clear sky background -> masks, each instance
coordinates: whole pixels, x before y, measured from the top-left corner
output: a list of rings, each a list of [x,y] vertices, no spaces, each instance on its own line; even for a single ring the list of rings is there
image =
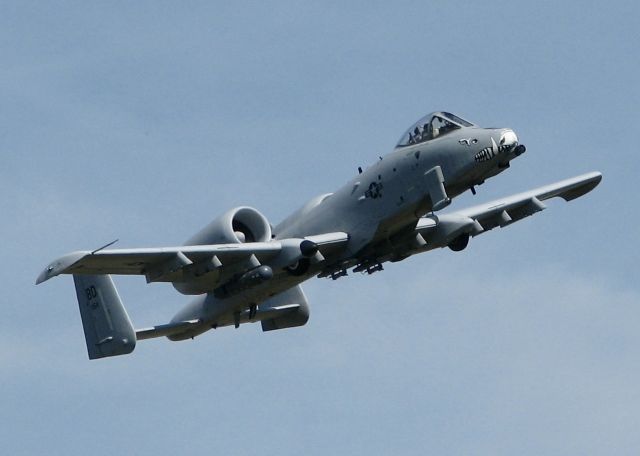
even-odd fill
[[[637,2],[233,2],[19,2],[0,2],[0,169],[3,303],[0,324],[0,446],[2,454],[33,455],[281,454],[491,454],[638,454],[640,446],[640,320],[638,180],[640,7]],[[447,109],[481,125],[513,127],[528,150],[508,171],[454,202],[453,210],[593,170],[603,171],[604,181],[594,192],[569,204],[559,201],[533,218],[474,239],[463,253],[439,250],[387,266],[383,273],[334,281],[315,279],[304,285],[313,311],[306,327],[263,334],[257,324],[212,331],[190,342],[173,343],[163,339],[140,342],[133,355],[90,362],[87,358],[73,284],[68,275],[34,287],[35,276],[51,260],[72,250],[96,248],[118,237],[120,247],[177,245],[230,207],[247,204],[258,208],[275,224],[314,195],[331,191],[392,148],[403,131],[424,113]],[[115,277],[120,293],[137,328],[166,322],[188,299],[166,284],[146,285],[142,277]]]

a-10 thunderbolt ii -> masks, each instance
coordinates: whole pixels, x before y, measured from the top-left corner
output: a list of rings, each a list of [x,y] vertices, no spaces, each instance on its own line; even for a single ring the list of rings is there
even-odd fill
[[[132,352],[138,340],[164,336],[175,341],[193,338],[213,328],[260,321],[263,332],[304,325],[309,319],[309,307],[300,284],[313,276],[335,279],[346,276],[348,270],[370,274],[382,270],[385,262],[396,262],[418,253],[444,247],[458,252],[467,246],[469,239],[497,227],[502,227],[544,210],[544,201],[557,196],[569,201],[585,194],[597,186],[603,176],[593,172],[455,212],[440,213],[454,197],[479,185],[509,168],[511,160],[525,152],[514,131],[507,128],[482,128],[448,112],[436,112],[423,117],[404,134],[394,150],[357,175],[335,192],[317,196],[273,228],[263,214],[250,207],[237,207],[223,214],[186,241],[183,246],[152,248],[106,249],[73,252],[53,261],[37,278],[38,284],[60,274],[73,274],[90,359],[126,354]],[[135,330],[119,297],[110,274],[145,275],[147,282],[169,282],[182,294],[196,296],[166,324]]]

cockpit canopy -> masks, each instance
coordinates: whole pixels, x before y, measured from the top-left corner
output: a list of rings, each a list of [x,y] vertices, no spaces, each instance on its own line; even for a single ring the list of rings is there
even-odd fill
[[[472,127],[474,124],[450,113],[444,112],[434,112],[423,117],[410,127],[397,144],[396,148],[409,146],[425,142],[436,138],[463,127]]]

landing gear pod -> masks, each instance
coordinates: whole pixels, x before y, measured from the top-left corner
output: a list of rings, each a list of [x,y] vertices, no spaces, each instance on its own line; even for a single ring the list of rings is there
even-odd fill
[[[448,246],[451,250],[456,252],[464,250],[468,245],[470,237],[471,236],[467,233],[463,234],[461,234],[448,244]]]

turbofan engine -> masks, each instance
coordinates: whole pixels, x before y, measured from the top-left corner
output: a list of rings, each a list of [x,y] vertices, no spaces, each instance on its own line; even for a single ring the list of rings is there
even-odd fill
[[[251,242],[267,242],[272,240],[271,227],[267,219],[258,211],[250,207],[237,207],[226,212],[214,220],[185,242],[185,245],[229,244]],[[245,269],[247,265],[238,263],[238,270],[234,270],[233,266],[225,269],[223,274],[214,264],[205,264],[194,268],[191,276],[188,281],[173,283],[175,289],[184,294],[190,295],[206,293],[212,291],[220,283],[231,279],[234,275]],[[250,280],[245,280],[243,285],[247,285]]]
[[[204,228],[185,242],[185,245],[201,245],[250,242],[266,242],[271,240],[271,228],[269,222],[260,212],[253,208],[249,207],[238,207],[228,211],[210,223]]]

